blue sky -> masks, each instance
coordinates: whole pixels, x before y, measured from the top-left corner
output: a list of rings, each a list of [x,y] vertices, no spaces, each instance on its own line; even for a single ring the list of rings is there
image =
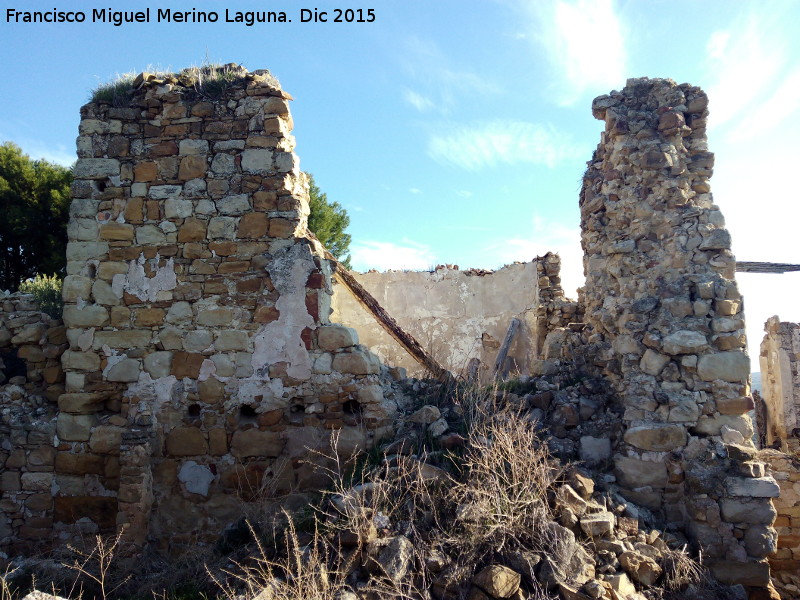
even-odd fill
[[[176,1],[171,9],[216,11],[283,10],[293,22],[246,26],[226,23],[48,24],[6,23],[6,9],[58,10],[155,10],[159,5],[148,2],[29,1],[13,4],[6,0],[0,5],[0,78],[0,140],[13,140],[31,155],[69,164],[74,159],[79,110],[93,87],[121,73],[155,67],[174,70],[208,61],[241,63],[250,69],[269,68],[291,94],[297,146],[302,168],[313,173],[322,190],[349,210],[355,268],[425,268],[440,263],[492,268],[554,250],[563,255],[565,287],[571,292],[582,282],[577,199],[581,176],[603,128],[590,114],[591,98],[622,87],[629,76],[669,77],[703,87],[710,94],[710,149],[718,155],[711,188],[732,232],[737,259],[799,262],[800,197],[794,175],[798,169],[800,129],[800,2],[640,0],[376,0],[372,3],[280,0]],[[772,314],[800,322],[800,274],[743,275],[739,278],[746,302],[752,355],[760,342],[763,321]],[[374,23],[299,23],[301,7],[330,11],[336,8],[375,8]]]

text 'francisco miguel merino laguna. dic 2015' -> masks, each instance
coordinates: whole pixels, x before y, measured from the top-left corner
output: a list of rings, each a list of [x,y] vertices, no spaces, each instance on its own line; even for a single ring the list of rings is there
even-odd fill
[[[118,26],[129,23],[151,23],[153,15],[157,23],[238,23],[249,27],[258,23],[283,23],[292,21],[284,11],[238,11],[227,9],[222,13],[215,11],[201,11],[193,9],[189,11],[180,11],[172,9],[155,9],[151,12],[150,8],[138,11],[117,11],[110,9],[93,9],[90,13],[86,11],[63,11],[56,8],[49,11],[31,11],[8,8],[5,14],[7,23],[106,23]],[[355,18],[342,18],[340,22],[371,22],[375,19],[373,10],[336,10],[339,14],[354,13]],[[299,22],[320,21],[317,17],[320,12],[316,10],[300,9]]]

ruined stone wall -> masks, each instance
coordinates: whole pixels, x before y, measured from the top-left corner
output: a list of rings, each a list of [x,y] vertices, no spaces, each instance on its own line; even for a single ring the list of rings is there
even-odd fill
[[[777,445],[786,451],[797,452],[800,448],[800,324],[780,321],[779,317],[775,316],[769,319],[765,325],[766,334],[761,344],[760,363],[762,382],[762,394],[766,411],[764,436],[767,445]]]
[[[780,485],[780,496],[773,500],[777,512],[777,516],[774,525],[778,535],[776,551],[769,556],[770,564],[774,572],[786,571],[791,572],[800,577],[800,458],[795,454],[787,454],[777,450],[767,449],[759,452],[759,458],[768,464],[772,475]],[[794,583],[800,584],[800,580]]]
[[[764,465],[754,460],[753,431],[747,412],[753,408],[748,386],[750,363],[745,352],[743,303],[734,278],[735,262],[724,220],[711,195],[709,181],[714,163],[705,138],[708,97],[698,88],[664,79],[630,79],[623,90],[594,100],[593,115],[606,123],[601,141],[585,174],[580,203],[586,284],[584,291],[590,367],[609,381],[622,405],[624,437],[615,450],[615,473],[622,492],[631,500],[663,513],[672,523],[685,524],[691,537],[704,548],[719,577],[752,585],[766,585],[769,579],[765,556],[774,549],[773,508],[769,499],[779,492],[774,480],[764,476]]]
[[[16,552],[33,552],[49,544],[52,535],[53,515],[52,488],[55,452],[53,443],[57,408],[55,402],[63,388],[63,376],[59,359],[66,342],[65,331],[61,321],[40,312],[32,296],[21,294],[0,295],[0,557]]]
[[[397,322],[401,328],[408,332],[445,368],[456,374],[465,374],[480,360],[480,378],[491,377],[497,355],[512,319],[519,319],[522,325],[512,345],[507,363],[509,372],[529,374],[532,360],[536,358],[536,342],[538,335],[539,280],[546,275],[540,273],[540,258],[531,262],[511,264],[495,271],[477,270],[460,270],[456,267],[440,266],[433,271],[399,271],[355,273],[357,280]],[[425,376],[424,370],[376,321],[372,315],[344,287],[336,285],[333,300],[333,319],[356,330],[362,343],[371,348],[385,363],[405,368],[410,376]],[[550,269],[554,282],[558,281],[558,262]]]
[[[389,428],[394,405],[383,396],[378,358],[358,346],[355,331],[329,323],[330,271],[319,247],[306,238],[307,184],[295,154],[287,96],[267,72],[248,73],[241,68],[222,84],[209,88],[185,74],[163,80],[142,76],[139,88],[123,107],[97,101],[82,108],[69,231],[64,317],[70,347],[62,356],[67,388],[58,401],[55,519],[58,535],[126,527],[131,542],[144,543],[150,535],[166,547],[211,540],[241,513],[241,504],[267,492],[320,486],[322,476],[302,460],[311,448],[326,447],[332,430],[339,431],[342,452],[370,445]]]

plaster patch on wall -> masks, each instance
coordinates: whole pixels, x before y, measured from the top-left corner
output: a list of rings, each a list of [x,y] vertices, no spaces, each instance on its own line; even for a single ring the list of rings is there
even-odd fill
[[[208,496],[209,488],[215,477],[208,466],[199,464],[194,461],[187,461],[182,466],[178,474],[178,478],[184,485],[186,491],[204,496]]]
[[[149,277],[145,274],[145,259],[143,252],[136,261],[130,260],[127,274],[115,274],[112,280],[112,291],[118,298],[122,298],[125,291],[144,301],[156,301],[159,292],[173,290],[177,285],[177,281],[174,264],[174,259],[170,258],[163,267],[158,265],[160,258],[159,254],[150,262],[155,269],[154,277]]]
[[[299,380],[308,380],[311,375],[311,360],[301,336],[304,329],[315,327],[314,319],[307,311],[305,301],[306,283],[311,272],[316,268],[309,247],[305,244],[295,244],[287,248],[276,252],[266,269],[270,276],[274,287],[281,295],[274,306],[279,312],[279,318],[261,328],[254,338],[254,351],[252,359],[252,365],[256,374],[264,378],[266,370],[270,365],[280,362],[288,363],[287,372],[289,376]]]

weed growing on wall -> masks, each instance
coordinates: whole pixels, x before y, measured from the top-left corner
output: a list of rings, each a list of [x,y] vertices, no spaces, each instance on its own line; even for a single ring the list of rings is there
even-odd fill
[[[32,294],[39,306],[40,310],[46,313],[51,317],[59,319],[62,317],[63,305],[62,292],[63,280],[59,277],[55,275],[50,276],[37,274],[34,278],[23,282],[19,287],[19,291],[26,294]]]

